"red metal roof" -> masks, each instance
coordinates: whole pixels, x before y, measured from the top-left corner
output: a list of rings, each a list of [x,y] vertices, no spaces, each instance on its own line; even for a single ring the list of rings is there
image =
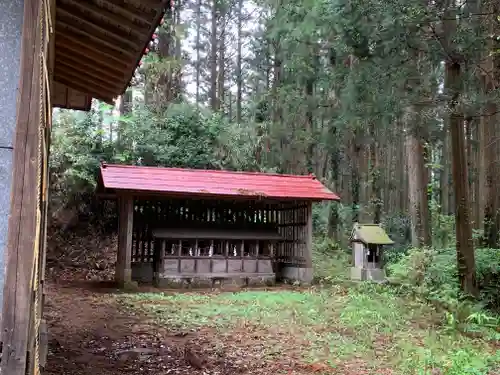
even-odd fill
[[[203,195],[251,197],[263,197],[283,199],[324,200],[341,200],[338,196],[332,192],[313,176],[303,176],[274,174],[250,172],[236,172],[217,170],[205,170],[173,168],[117,165],[103,164],[101,168],[102,183],[104,188],[109,189],[153,192],[180,195]]]

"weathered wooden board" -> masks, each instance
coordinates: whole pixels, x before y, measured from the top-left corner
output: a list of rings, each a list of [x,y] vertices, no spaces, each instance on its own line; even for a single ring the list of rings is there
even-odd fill
[[[154,229],[152,232],[153,237],[159,238],[172,239],[214,239],[223,240],[227,239],[244,240],[282,240],[283,238],[280,234],[273,230],[229,230],[213,228],[215,229],[181,228],[178,229],[174,228],[166,228],[162,229]]]
[[[7,269],[2,328],[2,342],[3,348],[1,368],[3,373],[15,375],[38,374],[45,350],[40,347],[40,330],[43,307],[43,280],[46,243],[45,239],[48,196],[48,184],[49,124],[51,120],[49,61],[50,17],[50,10],[54,3],[47,0],[25,0],[22,42],[21,68],[17,114],[16,135],[14,150],[14,172],[7,250]]]

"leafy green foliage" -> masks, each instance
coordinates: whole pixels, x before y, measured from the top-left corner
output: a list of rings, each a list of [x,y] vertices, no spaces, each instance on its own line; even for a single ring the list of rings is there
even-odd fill
[[[253,157],[254,134],[247,129],[230,126],[228,122],[220,116],[207,111],[201,111],[188,104],[176,104],[165,107],[163,111],[151,111],[146,108],[137,108],[132,114],[115,118],[103,118],[104,110],[94,110],[88,113],[61,111],[57,116],[54,124],[51,160],[53,203],[57,208],[80,203],[93,199],[100,163],[105,162],[156,166],[245,170],[258,169]],[[114,136],[109,132],[117,132]]]
[[[341,247],[330,239],[318,237],[313,244],[313,261],[315,282],[322,284],[329,284],[338,282],[342,282],[348,279],[351,265],[350,256],[350,252]]]
[[[220,167],[215,153],[218,148],[218,138],[224,129],[224,122],[216,115],[199,113],[195,108],[185,104],[167,106],[162,112],[152,112],[146,108],[135,110],[126,123],[129,125],[122,129],[123,144],[127,146],[123,154],[114,156],[118,160],[127,164],[156,165],[175,167],[198,168],[216,168]]]
[[[98,111],[93,110],[87,113],[83,113],[64,111],[57,113],[53,127],[50,164],[51,172],[52,193],[51,198],[55,209],[69,205],[77,205],[88,199],[89,195],[93,193],[96,186],[96,175],[101,160],[110,160],[114,152],[112,144],[106,140],[104,131],[101,125],[102,120]]]
[[[477,279],[480,291],[480,299],[475,303],[461,300],[457,275],[457,269],[456,254],[454,249],[437,250],[433,249],[412,249],[407,255],[403,256],[399,262],[388,265],[388,271],[393,282],[406,286],[415,293],[424,297],[458,315],[453,318],[464,324],[472,313],[479,313],[483,307],[498,312],[500,304],[498,293],[500,285],[500,257],[498,249],[476,249],[476,255]]]

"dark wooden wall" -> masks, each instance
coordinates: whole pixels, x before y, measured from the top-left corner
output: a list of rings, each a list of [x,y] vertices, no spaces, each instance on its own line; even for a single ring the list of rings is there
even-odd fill
[[[302,202],[294,203],[296,204],[280,207],[281,211],[279,227],[279,233],[286,239],[278,244],[275,258],[277,263],[293,266],[305,266],[308,255],[308,220],[309,204]]]
[[[212,200],[190,199],[172,199],[158,200],[134,199],[132,254],[132,262],[153,262],[155,245],[152,230],[159,228],[190,228],[211,229],[209,228],[244,230],[275,230],[282,235],[284,239],[278,242],[275,255],[275,260],[283,263],[299,265],[305,264],[307,248],[307,241],[308,203],[294,201],[284,202]]]

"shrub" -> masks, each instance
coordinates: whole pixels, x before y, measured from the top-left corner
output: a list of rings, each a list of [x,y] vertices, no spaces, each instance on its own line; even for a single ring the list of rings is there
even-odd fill
[[[488,307],[496,311],[500,311],[500,249],[489,249],[477,249],[475,253],[476,257],[476,269],[477,281],[480,288],[480,297],[482,302]]]
[[[331,283],[341,281],[348,279],[351,265],[351,257],[349,252],[348,252],[332,240],[325,237],[316,239],[313,245],[313,257],[314,273],[315,277],[314,281],[320,283]]]
[[[387,266],[389,276],[391,281],[405,286],[433,301],[448,306],[456,306],[460,298],[455,248],[439,249],[412,249],[397,262]],[[496,311],[500,311],[500,296],[498,292],[500,285],[500,249],[476,249],[476,268],[477,280],[480,291],[480,297],[479,302],[487,308]]]

